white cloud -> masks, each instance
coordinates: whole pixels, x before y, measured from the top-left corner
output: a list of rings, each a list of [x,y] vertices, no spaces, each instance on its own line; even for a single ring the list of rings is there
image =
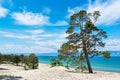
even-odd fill
[[[58,36],[59,34],[54,33],[48,34],[50,33],[45,33],[44,30],[40,29],[38,30],[31,30],[21,31],[20,33],[10,32],[0,31],[0,35],[6,37],[11,38],[20,39],[24,40],[25,39],[29,40],[38,41],[48,38],[54,38]],[[62,35],[62,34],[61,33],[61,35]]]
[[[8,15],[9,10],[1,6],[0,7],[0,16],[1,18],[6,17],[7,13]]]
[[[12,16],[16,21],[18,24],[23,25],[33,26],[38,25],[43,26],[44,25],[48,25],[49,23],[49,17],[47,16],[42,15],[44,14],[39,13],[35,13],[23,11],[24,12],[14,12],[12,15]]]
[[[20,34],[17,34],[9,32],[0,31],[0,34],[3,36],[11,38],[16,38],[21,39],[25,39],[29,38],[29,36]]]
[[[37,44],[44,47],[54,48],[55,50],[55,52],[59,49],[62,44],[66,41],[65,37],[67,37],[67,34],[62,33],[60,34],[56,33],[58,34],[51,34],[51,37],[54,38],[55,36],[55,39],[51,39],[43,41],[35,41],[35,44]],[[59,35],[59,36],[58,37],[58,35]]]
[[[16,22],[21,25],[33,26],[37,26],[35,25],[40,26],[46,26],[44,25],[51,26],[64,26],[68,25],[68,22],[64,21],[65,20],[58,21],[55,23],[51,23],[49,20],[50,17],[49,16],[45,16],[41,13],[35,13],[23,11],[24,12],[15,12],[12,14],[13,20],[14,18]]]
[[[103,24],[110,25],[119,20],[120,20],[120,8],[119,10],[120,6],[120,3],[119,5],[120,1],[120,0],[108,0],[105,2],[101,2],[98,0],[96,2],[90,5],[89,4],[88,11],[88,12],[92,12],[98,10],[100,11],[101,15],[99,19],[98,24]]]
[[[107,40],[106,43],[105,49],[108,50],[120,51],[120,40],[119,39],[117,40]]]
[[[0,35],[5,37],[18,39],[22,39],[35,40],[42,40],[44,38],[39,37],[36,35],[29,35],[25,34],[21,33],[23,34],[9,32],[0,31]],[[34,33],[33,32],[33,34],[34,34]]]
[[[36,29],[38,30],[26,30],[26,32],[36,35],[34,34],[40,34],[44,32],[44,30],[40,29]]]
[[[120,3],[119,5],[120,1],[120,0],[107,0],[103,2],[101,0],[97,0],[94,2],[93,2],[90,0],[89,0],[88,7],[87,8],[83,8],[79,7],[78,6],[72,9],[68,8],[68,15],[66,16],[69,16],[81,10],[82,9],[84,9],[88,11],[88,12],[92,12],[97,10],[98,12],[99,10],[101,15],[97,23],[100,24],[110,25],[115,23],[116,22],[120,20],[120,15],[119,17],[120,13],[120,8],[119,10],[120,6]]]
[[[81,10],[83,9],[80,7],[76,7],[72,9],[70,8],[68,8],[68,16],[67,14],[66,18],[70,18],[70,16],[74,14],[75,13],[76,13]]]
[[[115,45],[113,46],[117,45],[120,45],[120,40],[118,38],[117,40],[113,39],[114,40],[108,40],[106,41],[108,46],[110,46]]]
[[[50,25],[52,26],[64,26],[68,25],[68,22],[67,22],[63,20],[61,21],[59,21],[53,24]]]
[[[43,9],[42,13],[49,14],[51,11],[51,9],[46,7],[45,9],[44,7],[44,11]]]
[[[0,51],[2,52],[15,53],[13,52],[20,53],[46,53],[57,52],[57,51],[63,42],[65,42],[65,41],[64,37],[61,37],[61,40],[58,36],[58,39],[54,40],[42,41],[34,41],[36,45],[29,45],[29,46],[25,44],[13,43],[8,43],[1,46],[0,47]],[[105,50],[112,51],[120,51],[120,44],[119,46],[120,42],[119,43],[120,40],[107,40],[107,43],[104,49],[103,48],[100,50],[104,50],[107,51]],[[116,56],[114,55],[119,56],[120,54],[120,53],[115,52],[117,53],[111,55]],[[59,36],[64,36],[63,35],[65,36],[65,34],[63,34]],[[33,44],[32,42],[31,44]]]
[[[43,33],[44,31],[43,32],[40,28],[40,30],[38,30],[40,32],[37,32],[37,30],[33,30],[34,31],[30,30],[24,31],[30,33],[30,35],[24,34],[23,33],[21,34],[8,32],[0,31],[0,35],[5,37],[12,38],[21,39],[22,40],[27,39],[27,41],[32,42],[29,44],[35,44],[42,47],[47,48],[54,48],[56,51],[61,45],[61,44],[65,42],[67,40],[64,38],[68,36],[68,34],[62,33],[53,33],[49,34],[47,33]],[[116,40],[108,40],[104,41],[106,42],[105,48],[99,48],[102,50],[110,50],[114,51],[112,50],[116,51],[120,51],[120,40],[118,39]]]
[[[31,31],[33,30],[30,31],[31,35],[24,34],[22,33],[23,34],[18,34],[17,32],[17,34],[9,32],[0,31],[0,35],[5,36],[3,37],[14,38],[22,40],[26,41],[28,45],[24,44],[20,44],[15,42],[5,44],[4,43],[0,49],[1,52],[5,52],[7,49],[7,52],[18,52],[18,53],[22,51],[25,53],[28,52],[43,53],[57,52],[57,51],[61,45],[62,43],[66,41],[65,38],[67,35],[68,34],[60,33],[62,34],[55,33],[47,34],[49,33],[44,33],[36,34],[36,32],[34,33],[35,30]],[[27,39],[27,40],[23,40],[25,39]],[[26,32],[25,30],[24,32]]]
[[[14,38],[19,39],[27,41],[27,44],[28,42],[31,46],[28,47],[28,46],[24,44],[16,45],[18,46],[13,45],[15,46],[11,45],[13,46],[9,45],[5,46],[2,48],[7,47],[4,49],[8,49],[7,48],[12,50],[16,50],[20,51],[20,50],[25,51],[29,52],[27,51],[33,52],[31,51],[36,52],[42,53],[49,52],[56,52],[64,42],[66,42],[65,36],[66,38],[68,35],[69,34],[61,33],[53,33],[49,34],[47,33],[43,33],[44,31],[43,32],[41,29],[39,30],[38,31],[42,31],[40,33],[37,32],[37,30],[32,30],[34,31],[30,30],[30,32],[28,30],[24,32],[31,33],[29,34],[31,35],[23,34],[25,33],[19,34],[17,32],[17,34],[9,32],[0,31],[0,35],[5,36],[3,37]],[[116,40],[106,40],[106,44],[105,48],[100,48],[100,50],[116,51],[120,51],[120,40],[118,39]],[[16,43],[17,42],[13,43],[16,44]],[[25,40],[26,39],[28,40]],[[37,46],[34,46],[35,45]],[[17,48],[18,47],[20,48]]]
[[[2,45],[2,47],[0,47],[0,51],[3,53],[48,53],[56,51],[55,50],[55,49],[47,47],[43,47],[42,45],[42,47],[38,45],[34,46],[30,46],[18,44],[10,43],[6,43],[8,44]]]

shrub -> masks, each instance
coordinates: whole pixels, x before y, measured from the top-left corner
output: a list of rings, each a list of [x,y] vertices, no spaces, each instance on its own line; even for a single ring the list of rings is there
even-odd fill
[[[25,57],[22,53],[19,57],[20,58],[21,66],[23,66],[25,62]]]
[[[16,63],[17,67],[20,62],[20,59],[18,55],[14,55],[13,60],[15,61],[13,61],[15,65]]]
[[[38,67],[38,58],[34,55],[36,54],[32,53],[26,58],[26,65],[27,65],[29,69],[37,69]]]
[[[50,59],[50,63],[51,67],[58,66],[63,66],[63,64],[59,59],[51,58]]]
[[[2,54],[0,52],[0,65],[2,62]]]

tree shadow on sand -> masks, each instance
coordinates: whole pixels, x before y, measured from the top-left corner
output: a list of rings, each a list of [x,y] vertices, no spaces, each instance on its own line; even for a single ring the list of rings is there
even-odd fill
[[[17,76],[5,75],[0,75],[0,80],[19,80],[23,78],[21,76]]]
[[[86,72],[77,71],[71,70],[64,70],[71,73],[81,73],[86,74],[90,74],[92,73]],[[93,72],[92,74],[97,74],[97,72]]]
[[[0,70],[8,70],[10,69],[4,68],[0,68]]]

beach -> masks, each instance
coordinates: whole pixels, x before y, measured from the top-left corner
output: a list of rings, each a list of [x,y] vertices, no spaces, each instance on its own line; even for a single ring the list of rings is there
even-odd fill
[[[69,69],[69,70],[64,67],[60,66],[58,66],[51,68],[50,65],[46,64],[43,64],[39,63],[39,65],[38,69],[30,70],[24,70],[23,67],[11,65],[12,64],[1,64],[0,67],[0,76],[8,76],[8,79],[6,80],[120,80],[120,73],[112,72],[98,71],[94,71],[94,73],[92,74],[86,73],[88,72],[80,73],[81,72],[77,73],[73,71],[75,70],[73,68]]]

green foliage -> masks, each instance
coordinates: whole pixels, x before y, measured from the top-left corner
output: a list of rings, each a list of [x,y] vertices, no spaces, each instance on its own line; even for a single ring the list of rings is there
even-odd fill
[[[23,66],[25,62],[25,57],[22,53],[19,57],[20,58],[21,66]]]
[[[58,59],[52,58],[51,56],[50,61],[51,68],[52,67],[59,66],[63,66],[63,63]]]
[[[80,71],[82,72],[87,69],[85,64],[85,60],[84,56],[80,54],[80,55],[74,57],[74,58],[72,62],[72,66],[77,67],[75,69],[77,72]]]
[[[66,65],[67,63],[66,68],[69,69],[69,65],[71,61],[71,59],[69,57],[65,59]]]
[[[106,58],[110,58],[110,53],[107,51],[102,51],[104,52],[99,52],[99,55],[103,55],[105,59]]]
[[[110,53],[108,52],[103,52],[104,57],[106,58],[110,58]]]
[[[58,51],[60,54],[58,56],[59,59],[65,61],[66,63],[66,68],[70,69],[69,68],[69,65],[71,61],[71,58],[70,58],[72,54],[77,53],[78,52],[77,48],[78,46],[70,44],[71,43],[67,42],[63,44]]]
[[[58,54],[58,59],[60,60],[64,59],[65,56],[61,54]]]
[[[34,55],[36,54],[32,53],[26,58],[26,65],[27,65],[29,69],[37,69],[38,65],[38,58]]]
[[[31,53],[33,54],[31,54],[28,56],[24,56],[23,54],[19,55],[13,54],[0,54],[0,64],[3,64],[1,63],[6,64],[11,64],[15,65],[19,66],[17,65],[22,66],[23,66],[25,70],[32,69],[36,69],[38,66],[38,58],[34,55],[36,54]]]
[[[60,60],[66,62],[65,68],[66,67],[68,70],[69,68],[70,63],[71,61],[71,57],[70,59],[71,56],[70,55],[60,54],[58,56],[59,61]]]
[[[0,65],[2,62],[2,54],[0,52]]]
[[[63,44],[62,45],[58,51],[60,53],[63,55],[63,54],[66,55],[74,54],[74,53],[78,52],[77,47],[79,46],[71,44],[68,42]]]
[[[15,63],[18,67],[19,62],[20,64],[20,59],[18,55],[14,55],[13,58],[13,63]]]
[[[9,63],[17,65],[21,62],[20,61],[19,55],[9,54],[1,54],[2,63],[7,63],[11,64]]]

